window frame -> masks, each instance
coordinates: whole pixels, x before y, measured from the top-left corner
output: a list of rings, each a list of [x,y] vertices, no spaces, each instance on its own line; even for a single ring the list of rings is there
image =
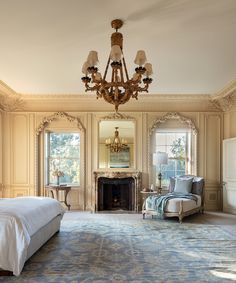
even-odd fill
[[[192,139],[190,130],[185,128],[181,129],[171,129],[165,128],[167,129],[157,129],[155,132],[155,149],[154,153],[158,152],[159,151],[167,152],[168,154],[168,149],[171,145],[166,140],[165,144],[157,145],[158,138],[158,134],[165,134],[165,140],[167,139],[167,135],[170,134],[181,134],[185,135],[185,157],[172,157],[168,156],[168,166],[169,164],[169,160],[173,160],[175,161],[174,170],[165,170],[166,165],[162,165],[158,169],[155,165],[154,171],[155,169],[154,182],[156,184],[158,184],[158,174],[161,169],[162,176],[165,175],[164,172],[170,172],[174,171],[174,176],[191,174],[191,165],[190,167],[191,160],[191,156],[190,156],[192,149],[191,150],[192,145],[191,140]],[[183,160],[185,160],[185,172],[181,173],[182,174],[177,174],[177,162]],[[168,180],[167,182],[163,181],[165,180],[163,177],[162,182],[163,187],[167,186],[168,184]],[[158,147],[165,147],[165,150],[163,150]],[[172,174],[168,174],[166,175],[170,175]]]
[[[35,186],[34,191],[35,195],[42,196],[46,196],[48,195],[45,188],[46,184],[45,183],[45,153],[44,149],[45,143],[45,131],[63,131],[76,132],[80,133],[81,137],[80,144],[81,148],[80,153],[80,166],[81,170],[80,179],[80,186],[73,186],[73,190],[79,190],[81,195],[85,195],[86,181],[86,165],[85,161],[86,151],[86,130],[81,120],[78,116],[74,116],[69,114],[65,112],[56,112],[51,115],[43,116],[39,122],[35,132],[35,142],[36,146],[35,155]],[[84,197],[83,203],[80,204],[83,210],[86,206]]]
[[[188,172],[192,175],[198,175],[198,138],[199,140],[198,134],[198,130],[195,125],[193,121],[189,118],[182,115],[176,112],[168,112],[163,116],[153,119],[153,125],[149,128],[148,143],[148,162],[149,184],[149,188],[153,184],[158,185],[155,180],[156,170],[155,166],[153,164],[153,154],[156,148],[155,141],[155,135],[156,131],[169,131],[167,130],[183,131],[183,129],[190,132],[191,140],[190,139],[191,145],[191,149],[189,155],[191,159],[189,163],[189,168]]]
[[[50,183],[50,134],[79,134],[80,138],[79,151],[79,156],[77,159],[79,160],[80,166],[80,174],[79,183],[71,183],[67,182],[67,185],[73,186],[80,187],[81,183],[81,134],[79,131],[71,130],[46,130],[45,133],[45,138],[44,136],[45,142],[44,154],[45,162],[45,175],[44,173],[45,179],[45,184],[50,185],[48,184],[53,184],[55,183]],[[59,168],[58,168],[59,170],[61,169]]]

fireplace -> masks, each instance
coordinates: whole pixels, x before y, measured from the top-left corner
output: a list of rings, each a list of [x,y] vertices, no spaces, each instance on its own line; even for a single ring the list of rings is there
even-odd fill
[[[103,172],[96,171],[98,172],[94,172],[95,192],[95,211],[112,211],[116,210],[131,211],[138,211],[138,193],[140,189],[141,183],[141,172],[119,172],[115,171]]]
[[[107,210],[122,210],[133,211],[134,209],[135,192],[134,187],[134,180],[132,177],[124,178],[106,178],[102,177],[98,179],[98,211]]]

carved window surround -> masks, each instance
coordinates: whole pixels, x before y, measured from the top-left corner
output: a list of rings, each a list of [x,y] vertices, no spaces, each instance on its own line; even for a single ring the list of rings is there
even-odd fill
[[[176,112],[169,112],[160,118],[156,119],[153,124],[149,130],[148,141],[149,151],[148,149],[149,155],[148,154],[149,174],[149,181],[151,184],[153,180],[153,176],[154,172],[153,173],[152,157],[155,141],[154,142],[155,134],[156,130],[163,124],[170,120],[176,120],[183,124],[185,128],[191,129],[193,136],[193,146],[194,150],[192,154],[192,160],[195,160],[194,164],[192,164],[192,170],[191,174],[197,174],[198,163],[197,159],[198,153],[198,130],[196,126],[192,120]]]
[[[42,134],[49,125],[54,121],[60,119],[65,119],[71,123],[75,123],[78,129],[82,135],[81,140],[84,148],[85,146],[85,129],[81,121],[78,117],[72,116],[67,113],[63,112],[57,112],[52,115],[44,117],[41,122],[36,129],[35,146],[35,153],[36,159],[35,157],[36,162],[35,167],[36,172],[35,177],[35,185],[36,183],[35,190],[35,195],[44,195],[44,167],[43,169],[41,165],[40,169],[38,164],[42,164],[43,164],[42,160],[43,156],[43,151],[44,137]],[[85,188],[85,150],[81,150],[81,183],[80,187]],[[84,207],[85,209],[85,204]],[[39,162],[40,159],[40,163]]]

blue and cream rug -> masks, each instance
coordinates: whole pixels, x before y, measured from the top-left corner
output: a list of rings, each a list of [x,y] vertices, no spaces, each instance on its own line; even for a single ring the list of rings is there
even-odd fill
[[[80,213],[77,219],[63,221],[60,233],[56,235],[28,261],[19,277],[2,277],[5,282],[71,282],[95,283],[110,282],[131,282],[136,283],[159,282],[236,282],[236,236],[224,231],[217,225],[184,223],[180,225],[177,221],[171,220],[147,219],[143,220],[141,214],[98,214]]]

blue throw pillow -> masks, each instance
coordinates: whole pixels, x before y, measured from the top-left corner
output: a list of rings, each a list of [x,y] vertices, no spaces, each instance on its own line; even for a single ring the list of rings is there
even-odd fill
[[[181,193],[190,193],[192,189],[192,186],[193,178],[176,178],[174,192]]]

